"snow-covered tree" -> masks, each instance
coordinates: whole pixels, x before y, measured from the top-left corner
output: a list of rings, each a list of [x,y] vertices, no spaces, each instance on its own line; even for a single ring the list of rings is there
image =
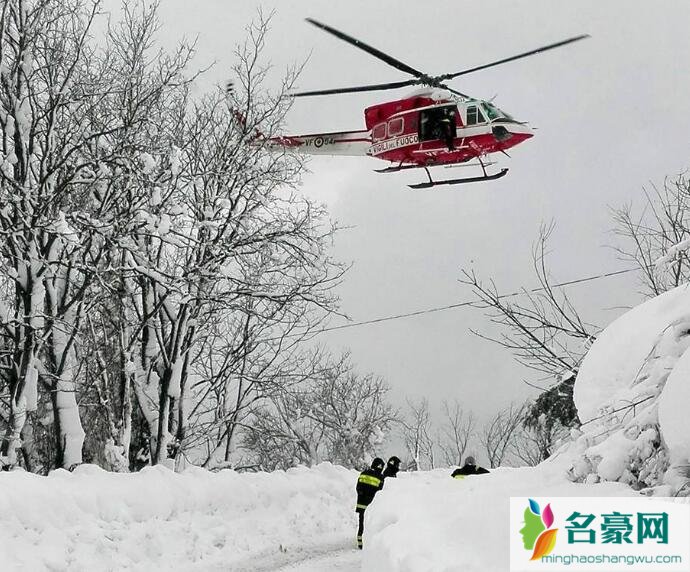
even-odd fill
[[[492,280],[486,283],[472,271],[463,271],[464,277],[461,281],[472,288],[477,298],[477,307],[487,310],[492,321],[502,329],[499,338],[490,338],[482,334],[478,335],[502,346],[512,352],[518,362],[535,371],[559,380],[566,374],[575,373],[594,336],[597,328],[583,320],[565,292],[555,288],[547,265],[548,241],[555,226],[551,225],[541,227],[538,239],[533,247],[532,260],[539,287],[531,290],[524,289],[517,301],[501,294]]]
[[[27,416],[37,409],[39,381],[50,391],[54,414],[58,463],[67,467],[80,462],[84,434],[80,422],[76,396],[74,346],[76,327],[85,309],[85,294],[91,272],[90,264],[100,249],[81,230],[76,219],[89,212],[72,213],[72,207],[87,194],[95,182],[86,147],[100,134],[91,129],[90,118],[98,107],[107,77],[98,78],[99,60],[88,46],[89,31],[98,11],[98,3],[75,0],[59,3],[24,0],[3,1],[0,17],[0,124],[2,131],[2,163],[0,171],[0,267],[14,293],[5,303],[0,315],[8,352],[2,370],[7,382],[10,419],[1,451],[8,465],[16,464]]]
[[[572,303],[566,292],[554,286],[547,263],[548,241],[554,229],[552,224],[541,227],[532,252],[533,267],[539,286],[533,289],[523,289],[519,297],[501,295],[492,279],[485,283],[474,271],[464,271],[462,282],[470,286],[478,300],[476,306],[486,311],[492,322],[500,327],[500,333],[496,338],[475,332],[481,337],[498,344],[511,352],[518,362],[529,369],[540,374],[542,381],[547,381],[547,387],[543,388],[530,382],[526,382],[542,390],[542,395],[524,407],[522,450],[521,456],[532,460],[535,455],[545,458],[565,430],[577,424],[572,398],[572,385],[580,364],[592,342],[596,339],[597,327],[585,321]],[[533,451],[535,442],[540,442],[541,453],[537,454]],[[544,437],[553,437],[550,444],[544,443]],[[570,388],[564,386],[564,380],[570,380]]]
[[[613,210],[614,232],[619,241],[615,249],[621,259],[635,264],[639,269],[640,282],[645,296],[655,296],[690,280],[690,180],[685,173],[676,177],[665,179],[662,188],[654,185],[644,191],[644,207],[638,211],[633,207],[632,203]]]
[[[115,470],[128,470],[145,442],[144,456],[156,463],[196,446],[186,438],[191,411],[205,422],[211,395],[241,379],[235,408],[227,407],[222,420],[245,409],[246,378],[260,381],[286,369],[291,351],[335,306],[331,290],[344,271],[327,251],[335,230],[324,209],[296,192],[303,163],[292,155],[269,150],[257,133],[271,135],[277,130],[289,103],[282,97],[291,80],[271,96],[261,86],[267,70],[258,64],[267,26],[265,21],[249,29],[249,40],[237,53],[238,88],[229,95],[220,90],[192,100],[188,89],[195,76],[187,70],[193,48],[184,44],[170,53],[157,49],[157,4],[125,2],[120,20],[111,25],[102,20],[106,35],[96,41],[91,31],[101,14],[99,1],[75,0],[57,3],[34,0],[4,1],[0,21],[0,124],[3,143],[0,170],[0,423],[4,432],[1,452],[4,464],[15,465],[33,440],[22,433],[52,425],[55,459],[44,464],[70,467],[81,462],[86,421],[88,458]],[[49,404],[53,411],[26,424],[27,416]]]
[[[401,431],[409,462],[407,463],[410,470],[426,470],[435,468],[436,460],[435,455],[436,441],[429,406],[428,398],[422,398],[418,401],[408,398],[406,402],[407,406],[404,417],[401,423]]]
[[[348,467],[360,467],[368,464],[397,418],[396,413],[387,400],[388,387],[382,379],[371,374],[357,375],[347,353],[335,361],[330,356],[313,353],[303,361],[308,366],[303,379],[295,383],[284,382],[277,391],[254,412],[254,419],[244,434],[243,445],[254,464],[265,469],[286,468],[300,464],[311,465],[325,460]]]
[[[451,401],[445,400],[442,404],[442,416],[439,423],[439,447],[443,455],[443,459],[446,464],[451,465],[460,464],[464,458],[467,449],[474,434],[476,420],[472,412],[464,409],[459,401],[456,399]]]
[[[153,151],[147,155],[139,185],[150,197],[150,204],[140,212],[141,224],[127,249],[127,262],[136,275],[133,297],[139,314],[148,316],[140,342],[139,360],[133,361],[138,372],[136,384],[151,432],[153,462],[160,462],[183,445],[188,423],[187,396],[193,359],[207,351],[218,352],[206,336],[207,325],[223,320],[240,324],[246,315],[272,320],[276,335],[283,328],[305,329],[310,323],[309,313],[317,309],[329,311],[334,301],[330,291],[343,271],[326,253],[334,230],[325,217],[325,212],[295,190],[303,164],[292,155],[274,152],[253,137],[256,130],[269,134],[273,133],[287,108],[282,93],[267,97],[260,96],[260,71],[254,68],[261,40],[257,39],[248,45],[252,53],[243,56],[237,70],[246,90],[236,90],[230,98],[220,91],[192,103],[176,128],[177,143],[162,156]],[[234,110],[244,108],[243,121],[238,122]],[[206,382],[217,386],[219,381],[216,376]],[[259,27],[256,33],[263,34],[266,27]]]
[[[572,371],[557,383],[540,394],[536,399],[525,404],[524,415],[522,422],[523,428],[517,445],[516,456],[529,465],[535,465],[539,462],[550,457],[557,445],[558,441],[567,436],[571,428],[579,426],[576,409],[573,400],[573,389],[576,377]]]
[[[253,413],[260,404],[278,392],[284,391],[283,386],[303,381],[320,369],[318,352],[305,353],[303,347],[306,337],[321,323],[317,316],[310,316],[309,305],[304,300],[294,299],[288,303],[276,303],[247,297],[240,313],[236,311],[234,321],[224,319],[205,337],[202,349],[193,363],[195,381],[191,389],[190,422],[185,450],[203,450],[203,465],[209,467],[229,465],[237,456],[238,438],[251,421]]]
[[[512,405],[497,412],[486,423],[480,436],[480,440],[486,454],[490,467],[493,468],[500,466],[506,461],[510,460],[510,457],[521,426],[524,413],[524,407]]]

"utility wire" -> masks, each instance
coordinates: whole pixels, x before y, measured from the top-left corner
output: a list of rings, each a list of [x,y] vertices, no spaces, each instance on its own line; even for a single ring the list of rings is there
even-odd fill
[[[457,303],[439,307],[430,308],[413,312],[387,316],[368,320],[324,328],[313,333],[314,335],[326,332],[356,327],[411,317],[472,305],[478,303],[475,301],[465,301]],[[619,275],[639,270],[636,268],[632,268],[575,279],[549,286],[552,288],[556,288],[583,283],[595,280]],[[528,290],[522,290],[506,294],[498,295],[497,298],[502,299],[514,297],[527,293],[533,293],[545,290],[545,286]]]

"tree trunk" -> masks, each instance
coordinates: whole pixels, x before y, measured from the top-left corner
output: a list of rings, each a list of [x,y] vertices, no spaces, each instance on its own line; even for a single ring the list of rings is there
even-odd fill
[[[57,466],[70,469],[82,462],[82,451],[85,435],[81,422],[77,400],[77,381],[76,377],[78,369],[74,354],[74,337],[79,324],[79,317],[82,310],[82,306],[73,306],[66,310],[61,306],[69,286],[69,277],[61,269],[47,282],[46,309],[49,317],[48,330],[48,351],[50,358],[50,372],[52,380],[52,402],[54,411],[57,448]]]
[[[70,469],[77,465],[82,463],[82,451],[85,435],[80,418],[76,395],[77,385],[71,374],[74,363],[71,355],[67,359],[70,367],[57,378],[53,391],[53,404],[55,416],[55,426],[58,446],[57,455],[58,466]]]

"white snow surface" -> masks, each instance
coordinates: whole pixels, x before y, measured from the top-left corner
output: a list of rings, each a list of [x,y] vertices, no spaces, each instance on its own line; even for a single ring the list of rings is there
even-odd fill
[[[359,570],[382,572],[508,571],[509,496],[623,496],[636,494],[620,483],[585,485],[568,482],[564,476],[569,460],[565,454],[537,468],[503,469],[459,481],[450,478],[450,469],[400,474],[398,479],[389,479],[367,512],[363,552],[355,549],[356,519],[354,509],[357,472],[325,463],[314,467],[264,473],[209,472],[195,467],[178,474],[161,467],[148,468],[137,474],[108,473],[92,465],[82,465],[72,473],[59,469],[45,478],[20,471],[0,474],[0,549],[1,571],[139,571],[164,570],[187,571],[296,571]]]
[[[637,494],[628,487],[619,483],[579,484],[566,481],[565,474],[570,461],[566,453],[535,468],[499,468],[486,475],[478,475],[459,480],[451,479],[448,469],[401,475],[397,482],[386,482],[385,488],[375,500],[365,532],[365,544],[361,570],[383,572],[507,572],[509,568],[509,547],[510,543],[509,500],[511,496],[631,496]]]
[[[572,479],[589,483],[605,480],[623,482],[639,490],[645,489],[658,494],[676,495],[690,486],[687,454],[690,450],[690,432],[686,414],[690,395],[690,357],[684,358],[690,346],[690,286],[683,285],[645,302],[629,311],[611,324],[600,334],[585,357],[575,383],[574,399],[582,425],[579,431],[573,431],[574,442],[570,448],[573,463],[569,473]]]
[[[669,449],[672,465],[690,464],[690,417],[688,413],[690,409],[690,348],[680,358],[668,378],[662,394],[659,400],[658,409],[659,423],[664,442]]]
[[[625,391],[640,381],[640,373],[656,346],[661,337],[671,324],[690,319],[690,286],[683,285],[647,301],[624,314],[607,327],[598,337],[585,357],[578,374],[574,389],[574,399],[580,421],[586,423],[599,415],[602,407],[614,405],[617,396],[626,398]]]
[[[196,467],[179,474],[162,467],[151,467],[134,474],[109,473],[93,465],[82,465],[72,473],[59,469],[45,478],[21,471],[0,474],[0,571],[94,571],[101,570],[136,571],[165,570],[188,571],[273,570],[294,558],[294,554],[321,546],[344,547],[350,539],[355,518],[353,493],[357,472],[324,463],[314,469],[299,468],[271,473],[239,473],[229,470],[213,473]]]

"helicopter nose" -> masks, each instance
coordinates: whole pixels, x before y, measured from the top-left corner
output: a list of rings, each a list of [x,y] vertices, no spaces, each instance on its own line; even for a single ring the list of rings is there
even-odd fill
[[[522,141],[531,137],[534,135],[533,130],[527,125],[523,123],[512,122],[510,123],[498,124],[492,126],[492,133],[496,140],[502,143],[512,139],[516,139],[515,143]]]
[[[496,140],[500,142],[506,141],[513,137],[513,134],[503,125],[497,125],[492,127],[492,132]]]

